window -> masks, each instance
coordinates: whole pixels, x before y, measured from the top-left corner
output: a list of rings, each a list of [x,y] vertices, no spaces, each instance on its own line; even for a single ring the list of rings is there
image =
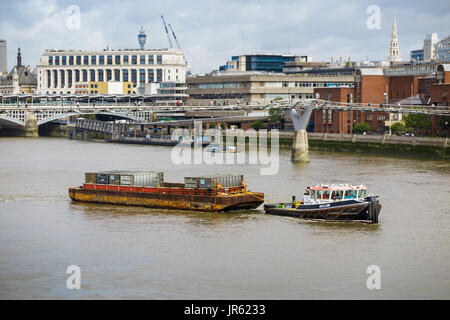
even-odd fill
[[[160,65],[162,64],[162,56],[161,55],[157,55],[157,64]]]
[[[91,56],[91,65],[96,65],[96,58],[98,57],[94,56]]]
[[[49,65],[53,65],[53,56],[49,56]]]
[[[107,69],[106,72],[106,81],[108,81],[112,80],[112,71],[111,69]]]
[[[60,57],[59,56],[55,56],[55,65],[59,66]]]
[[[117,55],[115,57],[115,63],[116,65],[120,65],[120,57],[121,56]]]
[[[139,77],[141,83],[145,83],[145,69],[140,69],[139,72],[140,76]]]
[[[128,55],[124,55],[123,58],[123,64],[128,65],[129,63],[129,56]]]
[[[148,55],[148,64],[153,65],[154,63],[154,56],[152,55]]]
[[[87,70],[85,69],[82,70],[83,78],[83,82],[87,82],[88,81],[88,77]]]
[[[76,56],[76,65],[81,65],[81,56]]]
[[[119,69],[115,69],[114,72],[114,80],[117,81],[121,81],[120,76],[120,71]]]
[[[98,81],[103,82],[104,80],[104,74],[103,70],[98,70]]]
[[[112,55],[108,55],[107,58],[107,63],[108,65],[112,65],[113,64],[113,60]]]
[[[95,80],[95,71],[96,70],[92,69],[90,71],[90,81],[94,82]]]
[[[136,55],[132,55],[132,59],[130,60],[132,60],[132,64],[135,65],[137,64],[137,56]]]
[[[83,63],[84,65],[88,65],[89,63],[89,56],[83,56]]]
[[[74,65],[74,56],[69,56],[69,65]]]
[[[157,69],[157,77],[156,81],[158,82],[162,82],[163,73],[162,71],[164,70],[160,69]]]
[[[133,87],[136,87],[137,79],[137,71],[136,69],[132,69],[131,72],[131,80],[133,83]]]
[[[129,70],[125,69],[123,71],[123,81],[127,82],[128,80],[129,82],[129,78],[128,71]]]
[[[67,57],[66,56],[62,56],[62,65],[65,66],[67,61]]]
[[[154,82],[154,71],[153,69],[149,69],[148,72],[148,81],[146,82],[150,83]]]
[[[99,65],[104,65],[105,62],[104,55],[100,55],[99,58]]]
[[[141,65],[145,65],[145,55],[140,55],[140,63]]]

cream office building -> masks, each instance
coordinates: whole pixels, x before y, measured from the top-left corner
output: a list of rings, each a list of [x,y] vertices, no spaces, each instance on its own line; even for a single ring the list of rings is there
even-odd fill
[[[86,51],[46,50],[40,60],[36,71],[38,82],[37,93],[44,94],[75,94],[76,83],[118,81],[123,82],[132,81],[134,93],[142,93],[147,83],[185,83],[186,71],[186,66],[182,51],[175,49],[154,49],[152,50],[120,50]]]

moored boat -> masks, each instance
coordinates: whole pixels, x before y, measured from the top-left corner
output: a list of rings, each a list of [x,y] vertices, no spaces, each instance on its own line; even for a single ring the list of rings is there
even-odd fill
[[[378,216],[381,209],[378,195],[367,195],[367,186],[361,185],[338,184],[340,185],[316,185],[306,187],[303,200],[297,202],[294,195],[291,202],[287,203],[265,204],[264,207],[265,213],[270,214],[288,216],[299,218],[329,221],[348,221],[362,222],[370,224],[378,224]]]

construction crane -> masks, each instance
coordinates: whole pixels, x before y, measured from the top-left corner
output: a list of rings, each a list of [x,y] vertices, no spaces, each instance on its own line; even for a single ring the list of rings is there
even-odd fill
[[[172,24],[168,24],[169,27],[172,33],[174,39],[175,39],[178,49],[181,50],[181,48],[174,31],[171,25]],[[185,61],[186,65],[188,68],[189,70],[190,68],[188,64],[187,58],[185,56],[183,51],[183,57]]]
[[[164,19],[163,15],[161,15],[161,19],[162,19],[166,34],[167,34],[167,36],[170,46],[170,48],[173,48],[172,41],[171,41],[169,33]]]
[[[180,44],[179,43],[177,39],[174,31],[170,23],[168,25],[172,33],[174,39],[175,39],[178,49],[181,50]]]

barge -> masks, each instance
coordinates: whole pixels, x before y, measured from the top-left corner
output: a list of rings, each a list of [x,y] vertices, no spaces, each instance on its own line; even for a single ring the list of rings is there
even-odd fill
[[[74,201],[108,204],[139,206],[154,208],[214,212],[255,209],[264,202],[264,193],[252,192],[247,189],[242,175],[219,175],[200,177],[185,177],[185,183],[168,183],[163,181],[163,176],[161,172],[145,172],[112,171],[97,173],[86,173],[85,183],[81,186],[69,188],[69,197]]]
[[[378,195],[367,195],[367,187],[363,185],[354,186],[345,184],[339,185],[322,185],[308,186],[305,190],[303,201],[296,201],[295,195],[289,203],[264,204],[264,209],[265,213],[270,214],[300,218],[305,219],[342,222],[361,222],[369,224],[377,224],[381,206]]]

